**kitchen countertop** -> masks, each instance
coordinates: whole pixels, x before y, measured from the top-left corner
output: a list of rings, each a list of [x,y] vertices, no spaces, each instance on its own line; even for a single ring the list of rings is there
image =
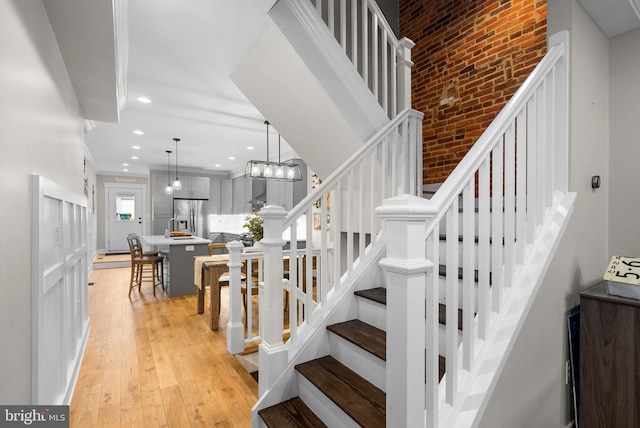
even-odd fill
[[[187,237],[167,238],[163,235],[145,235],[141,237],[144,243],[149,246],[165,246],[184,245],[207,244],[211,243],[211,240],[195,236]]]

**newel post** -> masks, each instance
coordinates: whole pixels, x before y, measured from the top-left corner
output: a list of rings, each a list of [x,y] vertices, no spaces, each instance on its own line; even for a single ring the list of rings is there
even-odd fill
[[[425,238],[427,219],[434,215],[432,206],[427,200],[406,194],[385,200],[376,210],[384,222],[384,232],[387,242],[387,257],[381,260],[380,264],[386,275],[387,303],[387,348],[386,373],[387,379],[386,402],[386,427],[415,427],[424,425],[425,409],[425,301],[426,274],[433,268],[433,264],[426,259],[426,249]]]
[[[282,239],[282,229],[283,221],[287,213],[283,207],[268,205],[260,210],[259,216],[263,218],[263,238],[260,242],[264,250],[264,282],[260,285],[259,306],[259,319],[262,335],[262,342],[259,348],[259,394],[261,395],[272,387],[286,366],[287,362],[287,352],[283,342],[284,319],[283,312],[283,247],[285,243]]]
[[[229,252],[229,260],[228,264],[230,277],[229,284],[229,320],[227,324],[227,349],[230,354],[238,354],[244,350],[244,328],[241,316],[241,272],[242,264],[241,255],[244,245],[240,242],[236,240],[228,243],[226,246]]]
[[[399,86],[398,91],[398,113],[412,106],[411,70],[411,69],[414,64],[411,59],[411,49],[416,45],[413,41],[405,37],[399,41],[399,56],[397,68],[397,77]]]

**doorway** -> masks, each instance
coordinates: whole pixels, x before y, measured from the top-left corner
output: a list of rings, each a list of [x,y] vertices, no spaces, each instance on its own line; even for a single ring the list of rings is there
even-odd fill
[[[126,239],[127,235],[134,233],[140,236],[143,234],[144,227],[143,220],[146,215],[144,203],[145,185],[105,183],[106,208],[105,219],[105,227],[106,249],[108,253],[128,253],[129,249],[128,244]]]

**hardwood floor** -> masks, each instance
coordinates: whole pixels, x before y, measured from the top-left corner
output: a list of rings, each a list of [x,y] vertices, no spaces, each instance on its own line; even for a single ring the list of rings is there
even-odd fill
[[[127,298],[130,268],[114,268],[94,270],[89,280],[89,314],[91,329],[88,343],[70,408],[70,427],[77,427],[241,427],[251,426],[251,408],[257,400],[258,386],[254,379],[226,349],[226,334],[224,330],[228,317],[223,308],[220,321],[221,329],[217,332],[210,331],[207,324],[208,306],[203,314],[197,315],[195,296],[168,298],[159,288],[154,299],[150,284],[142,284],[142,295],[136,290]]]

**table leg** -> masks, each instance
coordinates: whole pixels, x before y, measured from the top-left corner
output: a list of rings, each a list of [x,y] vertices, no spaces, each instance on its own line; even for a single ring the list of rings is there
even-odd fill
[[[207,269],[203,269],[201,273],[202,277],[201,278],[201,287],[196,286],[197,290],[197,313],[201,315],[204,311],[204,305],[205,295],[204,284],[206,284],[207,277],[206,272],[207,274]]]
[[[211,330],[218,330],[219,326],[220,298],[220,287],[218,279],[220,275],[219,269],[218,265],[211,268],[209,275],[210,293],[210,326]]]

